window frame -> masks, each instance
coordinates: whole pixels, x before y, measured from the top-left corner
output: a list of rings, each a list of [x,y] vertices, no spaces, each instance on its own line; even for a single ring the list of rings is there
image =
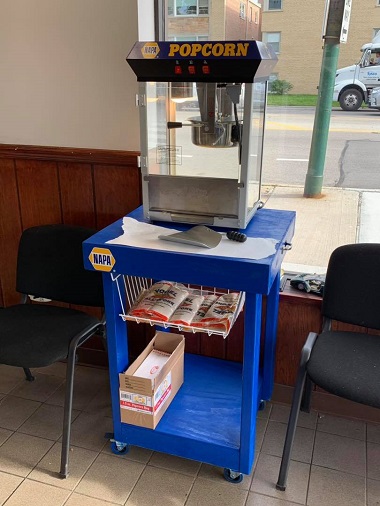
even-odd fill
[[[168,1],[167,8],[167,13],[168,17],[177,17],[181,18],[186,17],[196,17],[209,16],[210,10],[210,0],[193,0],[193,3],[195,3],[195,13],[189,13],[179,14],[178,9],[177,2],[181,2],[183,0],[172,0],[172,7]],[[204,10],[208,12],[199,12]],[[205,3],[208,5],[203,5]],[[169,11],[172,10],[172,12]],[[188,6],[191,7],[193,6]]]
[[[275,11],[282,11],[283,9],[283,0],[274,0],[280,2],[280,6],[279,7],[271,8],[270,5],[271,0],[265,0],[264,3],[264,11],[274,12]]]
[[[166,39],[168,41],[180,41],[178,42],[187,41],[194,42],[201,41],[205,41],[209,40],[208,35],[196,34],[198,35],[184,36],[171,36]]]
[[[246,3],[243,1],[240,2],[239,15],[240,19],[246,20]]]
[[[272,44],[272,46],[276,54],[280,54],[281,52],[281,32],[275,32],[270,31],[266,32],[262,32],[262,39],[265,44],[270,45]],[[269,42],[268,42],[267,38],[268,34],[271,35],[278,34],[279,38],[278,43],[278,51],[273,47],[273,43]]]
[[[279,79],[279,75],[278,72],[274,72],[270,74],[268,81],[268,93],[272,93],[271,88],[271,83]]]

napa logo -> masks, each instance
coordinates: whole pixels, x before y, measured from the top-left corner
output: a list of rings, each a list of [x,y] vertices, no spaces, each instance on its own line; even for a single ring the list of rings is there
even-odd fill
[[[94,247],[89,255],[89,259],[94,269],[99,271],[110,272],[115,264],[115,260],[110,250],[105,248]]]
[[[160,50],[159,46],[157,42],[146,42],[141,49],[142,55],[145,58],[151,59],[156,58]]]

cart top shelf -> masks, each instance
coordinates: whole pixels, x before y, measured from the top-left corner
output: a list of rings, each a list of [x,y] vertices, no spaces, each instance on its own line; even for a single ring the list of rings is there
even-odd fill
[[[107,242],[122,235],[122,219],[105,228],[84,242],[83,248],[85,269],[98,270],[111,273],[114,277],[120,274],[157,279],[174,280],[180,282],[264,294],[268,294],[275,277],[278,273],[285,254],[285,244],[291,243],[294,232],[295,218],[295,212],[261,209],[255,215],[248,226],[244,231],[249,238],[269,238],[277,241],[274,254],[259,260],[255,260],[233,256],[228,257],[146,248],[110,243]],[[191,225],[164,222],[155,224],[180,230],[187,230]],[[146,222],[143,216],[143,211],[141,206],[127,216],[142,222]],[[104,255],[104,262],[100,264],[93,263],[94,253],[98,256]]]

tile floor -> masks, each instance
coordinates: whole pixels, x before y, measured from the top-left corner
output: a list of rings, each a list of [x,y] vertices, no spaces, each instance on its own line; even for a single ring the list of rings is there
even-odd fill
[[[380,506],[380,425],[314,413],[301,415],[294,448],[286,493],[278,492],[275,488],[289,408],[278,404],[267,405],[265,411],[259,413],[257,423],[256,461],[252,473],[239,484],[230,484],[223,479],[221,469],[208,465],[134,447],[126,456],[116,456],[110,452],[103,433],[112,431],[107,371],[81,366],[77,366],[70,460],[70,476],[65,481],[58,478],[65,368],[64,364],[58,363],[51,367],[34,371],[37,379],[32,383],[25,382],[22,370],[0,365],[0,505],[15,506],[97,506],[113,504],[131,506],[276,506],[306,505],[313,506]]]

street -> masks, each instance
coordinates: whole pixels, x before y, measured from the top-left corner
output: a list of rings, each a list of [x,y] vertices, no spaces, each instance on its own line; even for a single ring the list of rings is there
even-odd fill
[[[380,111],[364,109],[354,112],[343,111],[339,108],[333,108],[331,117],[324,172],[323,186],[328,187],[335,187],[361,189],[380,189]],[[263,166],[263,184],[304,185],[308,166],[315,111],[313,107],[269,107],[267,109]],[[176,138],[182,154],[181,164],[175,167],[178,175],[218,177],[238,178],[238,158],[236,149],[225,149],[205,150],[191,145],[189,125],[176,131]],[[179,111],[176,118],[188,125],[188,119],[197,114],[189,111]]]
[[[373,189],[380,189],[380,111],[366,109],[355,112],[346,112],[339,109],[332,109],[330,127],[324,174],[324,186],[348,188]],[[268,184],[290,184],[303,185],[308,167],[308,161],[310,152],[315,108],[301,107],[267,107],[266,134],[264,156],[263,183]]]

